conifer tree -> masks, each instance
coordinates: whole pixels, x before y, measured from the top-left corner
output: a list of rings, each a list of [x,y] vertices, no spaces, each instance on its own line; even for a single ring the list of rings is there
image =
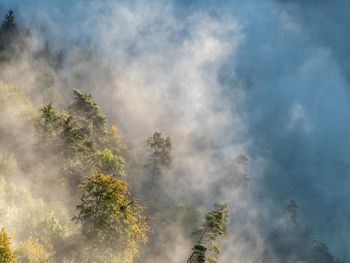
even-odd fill
[[[10,239],[6,232],[4,228],[0,231],[0,263],[13,263],[14,261],[14,256],[12,250],[11,252],[10,243]]]
[[[193,252],[187,261],[187,263],[205,263],[203,262],[216,263],[217,261],[217,256],[220,252],[217,242],[221,238],[226,234],[227,223],[229,210],[227,204],[216,204],[214,209],[206,214],[204,223],[201,230],[201,235],[197,243],[193,248]]]
[[[5,18],[2,23],[2,30],[5,32],[11,32],[11,33],[17,30],[17,28],[16,19],[13,11],[11,10],[9,10],[5,17]]]
[[[151,177],[150,190],[152,190],[154,183],[155,179],[160,177],[162,170],[170,167],[172,162],[171,153],[172,145],[170,137],[164,138],[161,133],[155,132],[152,137],[147,140],[147,145],[149,146],[151,153],[149,160],[146,166],[151,169]]]
[[[64,51],[61,49],[56,56],[56,68],[60,70],[61,69],[63,68],[65,58]]]
[[[297,223],[298,208],[297,204],[295,200],[290,200],[286,207],[285,214],[286,212],[287,219],[288,219],[290,223],[295,224]]]
[[[71,114],[76,117],[82,122],[90,128],[94,137],[98,140],[107,133],[107,121],[100,108],[93,98],[91,94],[83,93],[75,89],[73,92],[74,94],[74,103],[70,106]]]
[[[8,60],[11,56],[12,51],[13,53],[13,48],[12,50],[14,40],[17,36],[18,31],[17,28],[16,19],[13,11],[9,10],[4,19],[1,25],[0,43],[0,47],[2,51],[6,51],[2,55],[2,59]]]

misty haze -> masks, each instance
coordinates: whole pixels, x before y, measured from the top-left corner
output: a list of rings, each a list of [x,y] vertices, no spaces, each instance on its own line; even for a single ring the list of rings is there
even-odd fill
[[[168,1],[154,0],[2,0],[0,4],[0,263],[340,263],[350,262],[350,164],[347,151],[350,147],[350,48],[349,42],[350,0],[172,0]]]

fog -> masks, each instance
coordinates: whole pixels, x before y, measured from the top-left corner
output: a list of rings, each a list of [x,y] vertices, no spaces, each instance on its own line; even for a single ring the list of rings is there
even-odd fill
[[[48,39],[53,49],[63,48],[66,54],[65,67],[50,81],[50,87],[61,90],[53,103],[67,106],[72,87],[92,93],[111,121],[118,125],[138,161],[144,162],[145,139],[157,130],[171,137],[174,144],[174,164],[166,182],[167,201],[172,204],[193,202],[208,210],[215,202],[226,201],[231,205],[231,236],[226,242],[222,262],[258,262],[263,252],[272,220],[282,216],[284,207],[290,199],[296,200],[299,207],[299,222],[313,229],[317,238],[328,244],[334,255],[346,261],[350,259],[349,248],[348,195],[347,187],[350,183],[347,175],[350,165],[347,161],[346,149],[350,142],[348,138],[349,74],[346,29],[350,22],[347,13],[349,5],[346,1],[284,1],[262,0],[206,1],[97,1],[29,1],[3,1],[2,12],[12,7],[19,15],[19,20],[33,27],[34,49],[38,48]],[[17,64],[8,66],[2,73],[3,82],[22,87],[36,106],[53,99],[52,95],[41,92],[37,84],[43,71],[51,71],[45,64],[34,64],[25,57]],[[244,191],[228,183],[240,173],[235,160],[241,153],[249,157],[249,187]],[[179,257],[166,262],[182,262],[190,248],[182,236],[174,234],[169,242],[175,245]],[[77,48],[77,42],[87,49]]]

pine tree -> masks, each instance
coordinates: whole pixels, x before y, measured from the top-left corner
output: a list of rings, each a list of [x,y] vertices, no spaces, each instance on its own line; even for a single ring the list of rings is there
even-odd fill
[[[0,231],[0,263],[13,263],[14,261],[14,256],[12,250],[11,252],[10,243],[10,239],[7,234],[4,228]]]
[[[0,49],[6,52],[2,54],[2,59],[3,59],[7,60],[11,58],[11,55],[14,50],[12,49],[13,47],[14,40],[17,39],[18,33],[17,27],[16,20],[14,13],[11,9],[6,15],[1,25],[0,44]]]
[[[17,28],[16,19],[13,11],[11,10],[9,10],[5,17],[5,18],[2,23],[2,30],[6,32],[13,32],[17,30]]]
[[[70,106],[71,114],[82,122],[90,128],[93,136],[97,141],[107,133],[107,121],[100,108],[93,98],[91,94],[83,93],[75,89],[73,92],[74,94],[74,103]]]
[[[193,251],[191,255],[187,261],[187,263],[201,263],[208,262],[213,263],[217,262],[217,256],[220,252],[217,242],[221,238],[226,234],[227,223],[229,210],[227,204],[216,204],[214,209],[206,214],[204,223],[201,230],[201,235],[197,244],[193,247]]]
[[[297,223],[298,208],[297,204],[295,200],[290,200],[286,207],[285,214],[286,212],[287,219],[288,219],[290,223],[295,224]]]
[[[61,69],[63,68],[65,58],[64,51],[61,49],[56,56],[56,68],[60,70]]]

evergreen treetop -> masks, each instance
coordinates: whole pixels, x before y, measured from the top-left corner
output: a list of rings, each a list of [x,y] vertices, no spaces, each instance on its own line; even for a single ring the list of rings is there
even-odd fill
[[[82,121],[86,122],[90,124],[93,135],[98,138],[105,134],[107,130],[107,121],[100,108],[93,98],[91,94],[83,93],[78,90],[74,89],[73,91],[74,95],[74,101],[70,108],[72,112],[76,117],[81,117]]]
[[[229,212],[227,204],[216,204],[214,209],[206,214],[204,223],[201,230],[201,235],[197,243],[192,250],[193,251],[191,255],[187,261],[187,263],[201,263],[208,262],[213,263],[217,262],[217,255],[220,251],[216,243],[218,240],[226,234],[227,223]]]
[[[4,19],[2,23],[2,29],[6,32],[12,32],[16,30],[17,29],[17,25],[15,16],[13,10],[9,10]]]

